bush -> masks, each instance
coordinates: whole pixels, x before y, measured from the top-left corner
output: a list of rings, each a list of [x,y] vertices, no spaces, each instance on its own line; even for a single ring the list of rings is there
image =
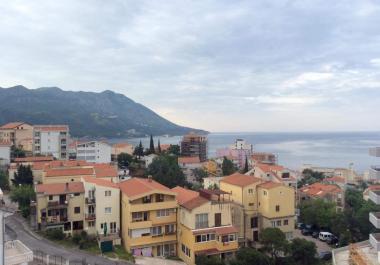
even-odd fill
[[[56,228],[52,229],[50,229],[46,230],[46,235],[49,239],[56,240],[62,240],[66,237],[65,236],[62,230],[63,229]]]
[[[78,244],[79,244],[79,243],[82,239],[81,235],[79,233],[75,233],[72,237],[72,239],[73,243]]]

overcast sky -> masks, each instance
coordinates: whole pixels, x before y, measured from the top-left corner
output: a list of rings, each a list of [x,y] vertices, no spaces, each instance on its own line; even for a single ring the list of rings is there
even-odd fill
[[[303,131],[380,130],[380,1],[306,1],[252,1],[222,0],[176,1],[103,1],[35,1],[12,1],[0,1],[0,87],[7,87],[19,84],[32,88],[44,86],[56,86],[66,90],[101,91],[109,89],[122,93],[154,110],[166,118],[180,124],[215,131]]]

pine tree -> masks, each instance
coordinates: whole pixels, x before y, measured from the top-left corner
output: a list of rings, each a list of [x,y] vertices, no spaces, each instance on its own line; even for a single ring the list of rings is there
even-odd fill
[[[249,171],[248,164],[248,160],[246,155],[245,160],[245,164],[244,168],[243,173],[245,173]]]
[[[144,150],[141,140],[140,141],[139,145],[135,147],[133,154],[139,158],[140,160],[141,156],[145,155],[144,154]]]
[[[154,144],[153,137],[154,136],[150,135],[150,143],[149,152],[150,154],[154,154],[155,152]]]
[[[162,153],[161,152],[160,139],[158,139],[158,153]]]

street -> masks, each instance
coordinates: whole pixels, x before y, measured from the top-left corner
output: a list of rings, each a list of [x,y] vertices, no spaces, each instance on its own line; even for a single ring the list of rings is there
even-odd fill
[[[321,241],[318,239],[316,239],[311,236],[306,236],[302,235],[300,230],[298,229],[297,228],[294,232],[294,238],[302,238],[306,240],[314,242],[316,244],[318,253],[327,251],[331,251],[332,249],[332,247],[326,243]]]

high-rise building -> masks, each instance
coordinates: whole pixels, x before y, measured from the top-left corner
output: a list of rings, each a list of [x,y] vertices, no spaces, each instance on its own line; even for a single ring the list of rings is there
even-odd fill
[[[37,155],[51,155],[58,159],[68,159],[67,150],[69,134],[69,125],[34,125],[33,136],[33,153]]]
[[[198,156],[201,162],[203,162],[207,160],[207,137],[203,135],[199,135],[195,133],[192,132],[188,134],[183,136],[181,143],[181,156],[194,157]]]

